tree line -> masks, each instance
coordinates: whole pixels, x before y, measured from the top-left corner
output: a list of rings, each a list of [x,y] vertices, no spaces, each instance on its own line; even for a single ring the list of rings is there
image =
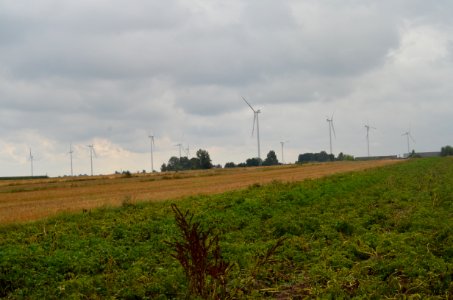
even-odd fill
[[[200,169],[209,169],[214,168],[209,154],[206,150],[199,149],[196,153],[196,157],[188,158],[187,156],[178,158],[179,157],[174,156],[170,158],[167,164],[162,164],[161,169],[162,172],[169,171],[193,170]]]
[[[186,156],[179,158],[175,156],[171,157],[167,163],[162,164],[161,169],[162,172],[169,171],[195,170],[200,169],[210,169],[214,167],[222,168],[220,165],[214,166],[207,150],[199,149],[196,153],[195,157],[190,158]],[[354,161],[354,156],[340,152],[336,158],[333,154],[328,154],[325,150],[317,153],[304,153],[299,155],[296,163],[302,164],[306,163],[315,162],[342,161]],[[275,151],[271,149],[264,160],[257,157],[247,159],[246,161],[238,164],[231,162],[227,162],[223,168],[249,167],[280,165],[281,164],[278,160]],[[453,147],[450,146],[446,146],[441,148],[441,156],[446,156],[453,155]]]
[[[318,153],[308,153],[300,154],[298,157],[297,163],[301,164],[305,163],[316,162],[340,161],[353,161],[354,159],[353,155],[343,154],[341,151],[336,158],[333,154],[328,154],[327,152],[323,151],[322,151]]]
[[[244,162],[242,163],[236,164],[233,162],[227,162],[224,167],[227,168],[245,167],[266,166],[279,165],[280,163],[277,158],[275,151],[272,150],[267,154],[266,159],[263,160],[257,157],[248,159]]]

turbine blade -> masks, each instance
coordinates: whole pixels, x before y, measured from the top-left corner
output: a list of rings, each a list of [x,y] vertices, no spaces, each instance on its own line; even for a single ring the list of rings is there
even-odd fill
[[[253,108],[247,101],[243,96],[241,96],[242,98],[252,110],[254,112],[256,112]]]
[[[409,134],[410,139],[415,143],[416,143],[416,142],[412,136],[413,135]]]

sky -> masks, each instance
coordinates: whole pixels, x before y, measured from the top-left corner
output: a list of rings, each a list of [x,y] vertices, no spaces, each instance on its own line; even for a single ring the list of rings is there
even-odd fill
[[[33,156],[34,175],[62,176],[70,174],[70,144],[73,150],[73,174],[90,174],[90,150],[87,145],[94,145],[97,156],[93,158],[94,174],[107,174],[129,170],[133,172],[151,169],[149,134],[154,136],[154,169],[158,170],[172,156],[179,156],[178,143],[193,157],[198,149],[207,149],[214,164],[239,163],[258,155],[256,135],[252,136],[253,113],[242,98],[261,111],[259,118],[262,159],[273,149],[282,162],[282,142],[284,142],[283,162],[295,162],[301,153],[329,151],[329,123],[325,120],[333,115],[335,134],[332,139],[333,153],[343,152],[357,157],[367,155],[366,124],[375,127],[369,131],[370,155],[401,155],[407,151],[406,131],[411,131],[410,149],[420,152],[439,151],[441,147],[453,144],[453,32],[453,1],[399,0],[279,0],[165,0],[0,0],[0,176],[27,176],[31,174],[30,148]]]

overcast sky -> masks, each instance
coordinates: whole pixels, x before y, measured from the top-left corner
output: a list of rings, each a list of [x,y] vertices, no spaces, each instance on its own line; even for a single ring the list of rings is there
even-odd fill
[[[90,174],[89,144],[93,144],[98,156],[94,160],[94,173],[103,174],[124,170],[150,170],[150,133],[155,136],[155,170],[172,156],[178,156],[178,142],[189,148],[192,157],[199,148],[208,150],[214,164],[237,163],[258,155],[256,137],[251,137],[253,113],[240,96],[245,97],[255,109],[260,109],[261,155],[264,159],[269,150],[275,150],[281,161],[281,141],[286,141],[283,160],[293,163],[302,152],[329,151],[329,128],[325,118],[333,114],[336,136],[333,140],[333,154],[341,152],[357,156],[367,156],[366,131],[364,125],[368,123],[376,128],[370,131],[370,155],[400,155],[407,152],[406,138],[402,134],[410,129],[415,142],[410,146],[417,151],[439,151],[442,146],[453,143],[453,1],[433,1],[303,0],[192,0],[188,1],[162,0],[0,0],[0,176],[30,175],[29,148],[33,151],[35,175],[46,174],[56,176],[70,174],[69,146],[73,143],[74,174]]]

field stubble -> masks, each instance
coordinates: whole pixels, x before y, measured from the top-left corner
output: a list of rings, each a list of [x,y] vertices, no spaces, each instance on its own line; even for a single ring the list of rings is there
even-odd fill
[[[336,173],[365,170],[370,168],[383,166],[400,162],[396,160],[383,160],[379,161],[349,162],[339,162],[303,165],[288,165],[272,167],[225,169],[219,169],[170,173],[139,174],[128,177],[120,175],[88,177],[69,177],[45,179],[0,182],[0,224],[31,221],[51,216],[63,212],[72,212],[107,206],[119,206],[125,202],[160,201],[170,199],[176,199],[201,194],[216,194],[239,189],[243,189],[253,184],[263,184],[275,181],[290,182],[318,178]]]

